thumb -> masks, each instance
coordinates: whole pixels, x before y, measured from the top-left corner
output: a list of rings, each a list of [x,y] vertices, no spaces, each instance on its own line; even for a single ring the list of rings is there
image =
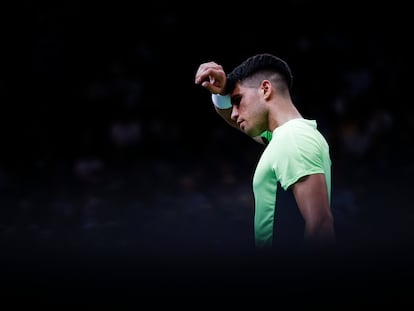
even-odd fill
[[[209,75],[209,79],[205,79],[207,80],[203,81],[202,86],[207,89],[212,93],[219,93],[221,90],[220,85],[220,81],[215,79],[215,77],[211,75]]]
[[[220,89],[220,88],[216,86],[212,83],[209,81],[206,81],[202,82],[201,86],[205,88],[211,92],[212,93],[219,93]]]

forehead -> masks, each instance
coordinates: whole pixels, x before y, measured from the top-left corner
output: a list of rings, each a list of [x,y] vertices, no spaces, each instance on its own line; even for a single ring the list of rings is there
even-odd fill
[[[252,90],[252,87],[249,87],[244,84],[241,82],[237,82],[234,86],[233,90],[230,95],[232,96],[230,97],[240,96],[245,93],[249,90]]]
[[[243,98],[251,98],[256,89],[256,88],[243,85],[239,83],[237,83],[234,87],[232,92],[230,93],[231,101],[233,105],[239,105],[242,101]]]

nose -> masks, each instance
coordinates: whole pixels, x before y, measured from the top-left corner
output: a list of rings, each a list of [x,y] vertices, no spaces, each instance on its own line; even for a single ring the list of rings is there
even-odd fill
[[[237,121],[238,115],[239,115],[237,106],[235,105],[232,106],[231,118],[233,121]]]

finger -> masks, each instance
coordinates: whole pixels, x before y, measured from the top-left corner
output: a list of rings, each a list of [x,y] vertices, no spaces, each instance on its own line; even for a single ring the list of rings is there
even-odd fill
[[[207,81],[211,82],[212,77],[213,77],[212,73],[212,69],[210,68],[200,68],[196,75],[195,83],[197,84],[201,83],[205,81]]]
[[[200,81],[202,81],[201,84],[202,86],[210,90],[210,91],[215,87],[215,83],[216,81],[215,77],[210,74],[210,75],[203,80]]]
[[[197,71],[195,78],[195,83],[198,84],[204,81],[205,80],[209,79],[211,83],[215,83],[215,81],[211,82],[212,77],[218,73],[222,69],[221,65],[219,65],[213,62],[208,62],[210,63],[205,63],[200,65]]]
[[[210,83],[214,85],[216,81],[214,77],[215,76],[209,75],[209,77]]]
[[[209,89],[210,85],[211,84],[207,81],[203,81],[201,84],[201,86],[207,89]]]
[[[198,84],[207,79],[209,75],[206,72],[205,68],[201,67],[200,67],[197,72],[196,75],[195,79],[195,83]]]

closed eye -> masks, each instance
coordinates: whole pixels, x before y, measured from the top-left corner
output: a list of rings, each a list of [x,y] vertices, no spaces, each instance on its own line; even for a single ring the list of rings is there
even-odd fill
[[[241,101],[241,96],[238,95],[233,97],[232,96],[231,101],[232,105],[237,106],[239,106]]]

